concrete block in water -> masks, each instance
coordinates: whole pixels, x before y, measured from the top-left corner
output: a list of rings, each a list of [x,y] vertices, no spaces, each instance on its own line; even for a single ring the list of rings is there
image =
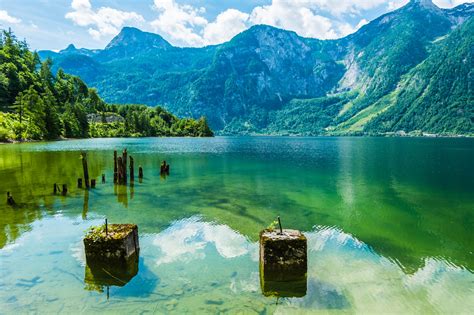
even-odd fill
[[[133,224],[109,224],[106,232],[106,226],[93,227],[87,234],[83,240],[85,248],[86,260],[103,261],[111,262],[114,261],[125,261],[133,255],[138,255],[139,253],[138,226]]]
[[[265,230],[260,233],[260,278],[262,291],[265,296],[296,297],[301,297],[306,295],[307,279],[307,239],[300,231],[294,230],[284,229],[281,234],[276,230]]]

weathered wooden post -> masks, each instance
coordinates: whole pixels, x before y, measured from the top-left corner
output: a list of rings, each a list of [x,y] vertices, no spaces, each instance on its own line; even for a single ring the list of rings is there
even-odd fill
[[[117,152],[118,151],[114,150],[114,183],[117,183],[118,179],[117,161]]]
[[[67,188],[67,184],[63,184],[62,187],[62,194],[63,196],[67,195],[67,190],[68,192]]]
[[[292,297],[301,297],[306,295],[307,285],[307,239],[300,231],[287,229],[282,229],[280,220],[278,220],[279,226],[279,230],[269,229],[263,230],[260,234],[260,279],[262,291],[265,296]]]
[[[118,178],[117,183],[120,184],[122,183],[123,173],[122,174],[123,170],[122,163],[123,163],[122,161],[122,157],[118,157],[117,161],[118,165]]]
[[[160,175],[163,175],[165,172],[166,161],[162,161],[161,165],[160,166]]]
[[[14,206],[16,204],[11,194],[9,193],[11,192],[7,192],[7,204],[11,206]]]
[[[127,149],[124,149],[123,151],[122,158],[123,176],[123,183],[126,184],[127,180]]]
[[[102,174],[102,183],[105,183],[106,182],[105,178],[105,174]]]
[[[82,188],[82,178],[78,178],[77,181],[77,186],[78,188]]]
[[[163,175],[169,175],[170,169],[169,163],[168,165],[166,162],[167,161],[163,161],[160,167],[160,174]]]
[[[141,165],[139,167],[139,175],[138,176],[141,181],[143,178],[143,169]]]
[[[91,179],[91,188],[95,188],[96,186],[96,179]]]
[[[55,183],[54,182],[53,193],[56,195],[59,189],[58,185]]]
[[[133,182],[134,180],[134,161],[132,156],[130,156],[130,181]]]
[[[87,161],[87,154],[86,152],[82,152],[81,154],[83,169],[85,185],[86,188],[88,188],[90,187],[89,182],[89,177]]]

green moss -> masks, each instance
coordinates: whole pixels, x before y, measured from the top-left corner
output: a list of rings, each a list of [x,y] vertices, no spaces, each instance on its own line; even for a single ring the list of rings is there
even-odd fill
[[[107,228],[107,234],[106,231],[105,225],[93,227],[90,228],[87,232],[85,239],[90,241],[97,242],[101,240],[119,240],[124,238],[128,235],[138,226],[134,224],[109,224]]]

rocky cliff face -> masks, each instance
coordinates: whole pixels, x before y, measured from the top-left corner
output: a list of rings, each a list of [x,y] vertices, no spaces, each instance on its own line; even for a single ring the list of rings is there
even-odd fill
[[[221,45],[198,48],[175,48],[158,35],[126,27],[103,51],[93,51],[68,49],[59,53],[41,52],[43,56],[53,57],[56,66],[83,77],[89,84],[98,88],[101,95],[109,102],[130,103],[161,104],[179,115],[198,117],[205,114],[213,128],[224,133],[283,133],[306,134],[380,132],[391,131],[398,124],[386,124],[388,109],[399,106],[406,111],[411,110],[396,96],[402,87],[409,88],[404,79],[428,58],[441,58],[433,55],[451,34],[469,22],[474,12],[474,5],[465,4],[450,10],[439,9],[429,0],[415,0],[400,9],[382,16],[363,27],[357,32],[342,39],[325,41],[300,37],[295,33],[263,25],[255,26]],[[470,74],[462,72],[453,74],[457,80],[470,81]],[[461,128],[453,127],[452,131],[473,132],[473,125]],[[416,123],[402,128],[414,129],[429,127]],[[464,90],[455,95],[462,99],[469,91]],[[443,111],[444,116],[457,116],[449,111]],[[294,121],[292,125],[285,122],[285,116]],[[432,126],[430,130],[449,130]],[[468,32],[463,32],[461,36],[473,36]],[[467,122],[471,117],[464,117]]]

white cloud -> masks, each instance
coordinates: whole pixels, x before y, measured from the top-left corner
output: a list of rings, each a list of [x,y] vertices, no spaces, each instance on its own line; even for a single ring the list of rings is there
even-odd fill
[[[474,0],[433,0],[433,3],[439,7],[444,8],[452,8],[456,6],[460,5],[464,3],[470,3],[474,2]],[[393,1],[389,1],[388,7],[389,11],[397,9],[407,4],[410,0],[391,0]]]
[[[0,22],[4,22],[12,24],[17,24],[21,22],[21,19],[9,15],[9,13],[5,10],[0,10]]]
[[[301,36],[325,39],[330,39],[342,37],[354,32],[367,23],[367,12],[377,12],[382,13],[397,9],[409,2],[409,0],[299,0],[272,0],[270,4],[257,6],[248,12],[243,12],[233,8],[229,8],[219,13],[213,21],[206,18],[206,8],[182,3],[182,0],[153,0],[153,9],[157,14],[156,18],[145,24],[144,18],[139,13],[123,11],[108,7],[93,8],[90,0],[73,0],[71,6],[73,10],[65,15],[79,26],[88,27],[89,34],[96,39],[100,39],[105,36],[115,35],[125,23],[130,24],[136,23],[136,26],[150,27],[154,31],[162,35],[175,46],[202,46],[222,43],[229,40],[239,33],[256,24],[265,24],[284,29],[294,31]],[[452,7],[460,4],[466,0],[434,0],[435,4],[444,7]],[[357,25],[352,21],[360,21]]]
[[[263,24],[294,31],[302,36],[325,39],[341,37],[354,32],[368,21],[362,18],[360,23],[354,26],[344,20],[343,16],[348,15],[352,17],[360,15],[362,11],[369,10],[387,4],[385,0],[341,0],[336,2],[328,0],[273,0],[270,5],[256,6],[251,12],[247,13],[234,9],[228,9],[220,13],[214,21],[209,21],[204,17],[205,8],[179,4],[177,0],[154,0],[154,8],[158,13],[158,17],[150,23],[153,29],[174,44],[181,46],[201,46],[221,43],[229,40],[234,36],[253,25]]]
[[[235,9],[228,9],[217,16],[215,21],[211,23],[207,24],[203,31],[203,38],[205,43],[210,44],[221,43],[230,40],[234,36],[248,28],[248,24],[249,14],[247,14]]]
[[[182,5],[173,0],[155,0],[153,8],[159,13],[158,17],[150,23],[153,29],[161,34],[174,44],[184,46],[202,46],[220,43],[227,41],[250,26],[249,21],[250,15],[235,9],[228,9],[222,12],[216,17],[214,21],[210,22],[203,16],[205,13],[205,8],[201,7],[197,8],[190,5]]]
[[[198,46],[203,44],[203,39],[201,35],[196,32],[196,30],[204,27],[209,23],[202,15],[205,11],[204,7],[198,8],[188,5],[181,5],[172,0],[154,0],[154,9],[159,12],[159,17],[151,22],[151,26],[156,30],[165,35],[174,42],[194,46]]]
[[[333,15],[337,16],[345,14],[357,14],[362,11],[369,10],[386,3],[386,0],[340,0],[336,1],[332,0],[273,0],[272,5],[276,5],[289,4],[300,7],[304,7],[308,8],[312,10],[317,10],[329,12]]]
[[[464,3],[470,3],[474,2],[474,0],[434,0],[433,2],[440,7],[445,8],[451,8],[460,5]]]
[[[307,37],[330,38],[337,37],[337,32],[334,28],[333,21],[326,17],[314,13],[309,6],[303,6],[300,0],[293,2],[274,0],[271,5],[257,7],[253,9],[250,20],[252,24],[265,24],[297,32],[299,35]]]
[[[123,11],[108,7],[101,7],[97,10],[93,10],[90,0],[73,0],[71,4],[73,11],[67,13],[65,17],[71,20],[77,25],[85,27],[89,27],[88,30],[89,34],[96,40],[100,40],[103,36],[114,35],[118,33],[120,28],[127,23],[140,23],[145,21],[141,15],[135,12],[131,12]]]
[[[388,10],[391,11],[398,9],[407,4],[410,0],[395,0],[393,1],[389,1],[388,6]]]

